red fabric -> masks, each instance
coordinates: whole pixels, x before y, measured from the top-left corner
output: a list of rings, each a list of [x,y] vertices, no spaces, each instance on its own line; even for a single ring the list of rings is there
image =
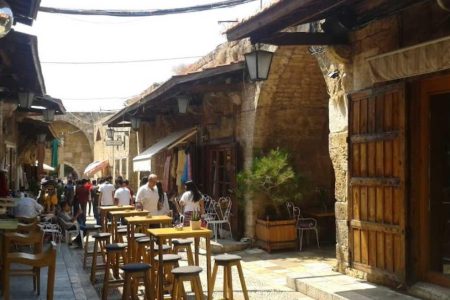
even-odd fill
[[[7,197],[9,194],[9,190],[7,182],[7,178],[5,174],[6,173],[0,172],[0,197]]]
[[[163,189],[166,193],[167,192],[169,188],[170,172],[171,161],[171,157],[170,155],[166,157],[166,160],[164,166],[164,170],[162,183]]]
[[[80,204],[85,204],[87,203],[89,199],[89,195],[90,193],[88,189],[84,186],[80,186],[82,185],[78,186],[77,185],[76,191],[76,195],[78,200]]]

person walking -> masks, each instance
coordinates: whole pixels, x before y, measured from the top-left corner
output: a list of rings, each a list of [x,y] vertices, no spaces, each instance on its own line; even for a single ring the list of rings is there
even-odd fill
[[[117,181],[117,185],[120,187],[116,189],[114,195],[115,200],[115,204],[121,206],[126,205],[130,205],[131,203],[131,194],[129,189],[127,188],[126,187],[122,179],[120,179]]]
[[[97,185],[97,180],[93,180],[92,183],[92,187],[90,190],[91,199],[92,203],[92,208],[95,220],[96,220],[97,225],[100,225],[99,210],[98,205],[99,207],[99,196],[100,194],[99,189],[99,185]],[[100,183],[102,183],[102,180],[100,180]]]
[[[104,184],[100,186],[100,197],[99,195],[100,206],[110,206],[114,205],[114,194],[115,188],[113,184],[111,183],[113,178],[109,175],[106,179]]]
[[[163,187],[161,182],[159,180],[156,185],[158,192],[159,197],[158,200],[157,209],[158,209],[155,215],[168,215],[171,210],[170,209],[169,205],[168,198],[167,194],[163,191]]]
[[[79,218],[78,218],[80,225],[86,225],[86,210],[89,199],[90,192],[86,186],[87,181],[86,179],[82,179],[79,185],[78,184],[75,193],[75,195],[77,199],[77,201],[81,209],[81,214],[79,214]]]
[[[156,185],[157,181],[157,175],[151,174],[148,178],[148,183],[140,187],[137,193],[136,198],[136,207],[141,208],[148,211],[152,215],[156,215],[158,211],[158,206],[159,196],[158,189]]]
[[[92,187],[91,180],[89,179],[87,179],[85,184],[84,185],[85,188],[89,191],[88,206],[87,215],[90,216],[91,214],[92,206],[92,202],[91,195],[90,191]]]

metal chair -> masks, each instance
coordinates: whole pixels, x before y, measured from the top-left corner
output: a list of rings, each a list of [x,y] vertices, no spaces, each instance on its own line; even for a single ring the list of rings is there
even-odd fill
[[[318,248],[320,248],[318,230],[317,224],[317,220],[313,218],[305,218],[301,217],[301,212],[299,207],[294,206],[293,211],[294,218],[297,220],[297,225],[296,225],[299,236],[299,251],[302,251],[303,237],[304,230],[305,231],[315,231],[317,244]]]
[[[214,208],[216,216],[216,219],[211,220],[207,220],[208,228],[211,224],[213,226],[213,230],[215,238],[216,243],[217,241],[218,233],[218,229],[222,229],[222,225],[227,224],[230,231],[230,236],[232,240],[231,226],[230,222],[231,208],[232,202],[230,197],[221,197],[218,201],[214,203]]]

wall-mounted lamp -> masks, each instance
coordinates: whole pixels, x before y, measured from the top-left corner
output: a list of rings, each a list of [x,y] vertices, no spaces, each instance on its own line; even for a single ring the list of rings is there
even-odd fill
[[[18,95],[19,103],[20,107],[25,108],[31,108],[32,104],[34,100],[34,93],[32,92],[19,92]]]
[[[106,128],[106,133],[108,138],[111,139],[115,138],[114,137],[114,132],[115,132],[113,128],[108,128],[107,130]]]
[[[262,50],[260,50],[258,45],[256,45],[253,51],[249,53],[245,54],[245,59],[248,72],[251,80],[254,81],[260,81],[267,80],[273,56],[273,52]]]
[[[41,143],[45,142],[46,138],[46,134],[44,133],[40,134],[38,134],[37,136],[37,140],[40,144]]]
[[[131,128],[136,131],[139,130],[141,122],[141,119],[137,117],[131,117],[130,122],[131,120]]]
[[[43,117],[44,121],[49,122],[53,122],[55,117],[55,110],[53,109],[45,109],[43,112]]]
[[[14,22],[13,12],[6,1],[0,1],[0,38],[2,38],[7,35],[10,31]]]
[[[187,112],[188,104],[189,106],[190,98],[187,96],[178,96],[177,99],[178,109],[179,113],[184,114]]]

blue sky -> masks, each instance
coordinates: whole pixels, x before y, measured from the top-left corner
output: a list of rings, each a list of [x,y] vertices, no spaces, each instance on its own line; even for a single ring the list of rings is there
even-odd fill
[[[141,60],[198,56],[205,55],[226,39],[222,34],[225,28],[223,24],[218,24],[218,21],[239,19],[255,13],[259,8],[261,2],[255,1],[238,7],[195,13],[152,17],[130,18],[121,18],[113,17],[61,15],[39,12],[37,19],[32,28],[18,26],[17,30],[29,32],[38,36],[39,54],[48,94],[57,98],[61,98],[69,111],[92,111],[121,109],[126,98],[138,94],[153,83],[167,80],[173,73],[176,66],[193,62],[197,59],[190,59],[120,64],[84,64],[80,65],[52,64],[48,62],[69,62]],[[157,9],[188,6],[214,2],[218,0],[152,0],[42,0],[41,6],[72,8],[111,9]]]

